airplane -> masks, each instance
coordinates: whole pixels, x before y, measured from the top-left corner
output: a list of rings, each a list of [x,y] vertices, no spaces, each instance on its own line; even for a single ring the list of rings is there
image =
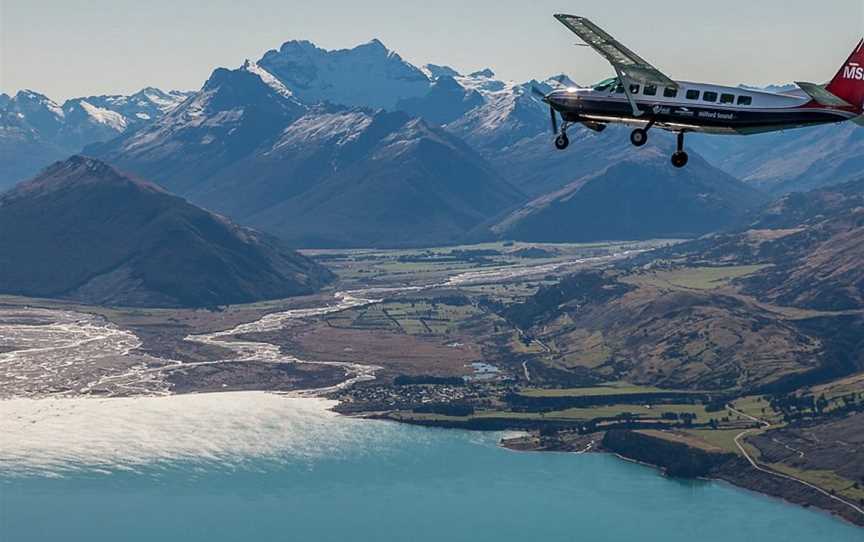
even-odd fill
[[[533,89],[550,108],[555,147],[561,151],[569,147],[568,128],[579,123],[596,132],[602,132],[608,124],[616,123],[635,126],[629,139],[634,146],[641,147],[647,143],[649,130],[654,127],[677,133],[677,148],[672,157],[673,167],[682,168],[688,163],[688,156],[684,148],[684,135],[689,132],[747,135],[852,120],[864,127],[864,38],[857,46],[832,81],[825,85],[796,81],[799,88],[789,92],[776,93],[742,88],[673,80],[632,51],[585,17],[557,13],[554,17],[574,33],[609,62],[616,72],[616,77],[605,80],[589,88],[571,88],[555,90],[547,94]],[[559,130],[558,115],[563,120]]]

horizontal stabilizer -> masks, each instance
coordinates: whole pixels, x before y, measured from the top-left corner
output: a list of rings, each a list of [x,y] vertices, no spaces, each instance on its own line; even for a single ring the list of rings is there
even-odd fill
[[[850,103],[827,90],[824,86],[813,83],[803,82],[796,82],[796,84],[814,100],[818,103],[824,106],[835,107],[854,107]]]

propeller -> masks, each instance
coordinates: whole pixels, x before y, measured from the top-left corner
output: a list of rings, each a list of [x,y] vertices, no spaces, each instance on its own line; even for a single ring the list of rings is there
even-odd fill
[[[543,102],[550,105],[550,111],[551,123],[553,131],[553,135],[558,134],[558,120],[555,109],[554,109],[549,101],[547,94],[542,91],[533,85],[531,88],[532,93],[539,97]]]

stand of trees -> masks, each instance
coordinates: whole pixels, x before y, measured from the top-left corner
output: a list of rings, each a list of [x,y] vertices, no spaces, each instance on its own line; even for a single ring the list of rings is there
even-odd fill
[[[811,394],[797,395],[793,393],[787,394],[777,394],[769,397],[769,404],[774,411],[782,414],[786,422],[808,418],[819,418],[827,415],[834,416],[844,415],[851,412],[864,412],[864,393],[849,393],[829,400],[824,394],[817,396]]]

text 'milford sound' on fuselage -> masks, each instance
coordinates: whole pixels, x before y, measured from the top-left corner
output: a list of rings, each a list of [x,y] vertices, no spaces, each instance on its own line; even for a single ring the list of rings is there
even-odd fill
[[[655,126],[678,134],[677,150],[672,157],[674,167],[684,167],[689,159],[684,149],[684,134],[688,132],[747,135],[852,120],[864,126],[864,38],[857,46],[832,81],[825,85],[797,81],[798,88],[788,92],[776,93],[742,88],[672,80],[586,18],[572,15],[558,14],[556,18],[611,63],[617,75],[590,88],[571,88],[556,90],[548,94],[539,93],[544,101],[549,104],[556,147],[564,151],[568,146],[567,129],[576,122],[601,132],[609,123],[632,124],[631,143],[638,147],[647,143],[649,130]],[[558,115],[563,121],[559,128]]]

